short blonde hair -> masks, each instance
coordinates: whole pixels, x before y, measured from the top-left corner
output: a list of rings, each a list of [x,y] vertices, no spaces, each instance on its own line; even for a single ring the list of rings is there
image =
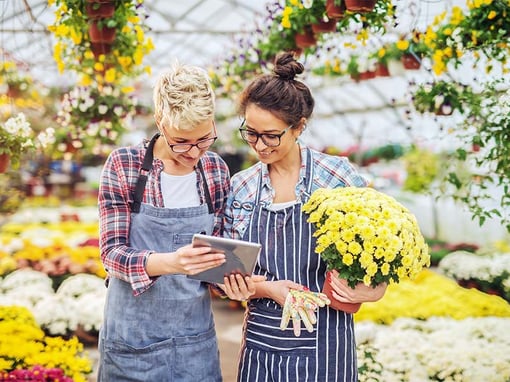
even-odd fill
[[[214,118],[215,110],[215,96],[207,72],[199,67],[187,65],[183,65],[176,61],[171,69],[162,73],[156,82],[153,93],[153,99],[155,111],[155,119],[158,124],[181,130],[190,130],[207,120]]]

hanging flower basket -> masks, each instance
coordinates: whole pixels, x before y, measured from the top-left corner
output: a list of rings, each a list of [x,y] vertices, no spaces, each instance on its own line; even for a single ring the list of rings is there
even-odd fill
[[[104,43],[100,42],[101,43],[91,43],[91,50],[94,55],[96,59],[102,54],[106,55],[110,53],[112,49],[112,45],[108,43]]]
[[[4,154],[0,154],[0,173],[4,173],[6,172],[10,162],[10,156],[6,153],[2,153]]]
[[[344,17],[344,15],[345,7],[343,1],[342,1],[340,5],[336,5],[334,0],[327,0],[326,5],[326,14],[330,19],[334,19],[338,20]]]
[[[21,98],[22,93],[23,93],[21,89],[17,86],[9,84],[7,88],[7,96],[11,98]]]
[[[336,19],[331,19],[327,22],[323,21],[320,21],[311,25],[313,33],[317,34],[322,33],[334,32],[336,31],[337,21]]]
[[[317,42],[316,37],[315,37],[311,28],[307,28],[303,33],[298,33],[294,36],[295,38],[295,43],[298,48],[306,48],[310,47],[315,46]]]
[[[372,12],[374,10],[377,0],[344,0],[346,9],[351,12],[364,13]]]
[[[85,7],[86,13],[89,20],[95,20],[99,19],[110,18],[114,15],[115,11],[115,2],[111,0],[89,0]]]
[[[420,69],[421,65],[421,63],[419,59],[414,54],[408,53],[402,54],[401,61],[405,69],[410,70],[416,70]]]
[[[379,62],[377,63],[376,64],[375,75],[379,77],[390,77],[390,73],[388,67],[388,65],[380,62]]]
[[[365,72],[353,73],[351,75],[351,79],[352,79],[357,82],[372,79],[376,77],[376,72],[374,71],[363,71]]]
[[[116,35],[116,31],[115,27],[108,27],[100,21],[94,20],[89,23],[89,35],[91,43],[102,43],[111,44],[114,42]]]

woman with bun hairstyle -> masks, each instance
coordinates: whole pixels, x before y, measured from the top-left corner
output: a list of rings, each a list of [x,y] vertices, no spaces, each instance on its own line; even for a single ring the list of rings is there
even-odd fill
[[[225,230],[227,236],[262,244],[262,249],[253,274],[265,276],[267,280],[255,283],[255,292],[250,298],[245,318],[238,374],[238,381],[357,381],[357,370],[353,315],[324,306],[315,311],[317,319],[312,331],[301,331],[298,337],[292,328],[280,329],[284,304],[290,290],[321,292],[326,278],[326,264],[314,251],[316,243],[311,226],[301,208],[315,189],[352,186],[363,187],[368,183],[344,157],[327,155],[303,145],[299,139],[313,113],[314,101],[310,89],[302,82],[295,79],[305,68],[295,59],[292,53],[284,52],[276,57],[273,72],[254,79],[240,95],[239,114],[244,118],[239,130],[241,135],[257,156],[259,162],[233,176],[225,213]],[[376,301],[384,295],[386,285],[374,288],[361,285],[354,290],[341,280],[333,280],[334,298],[344,302],[361,302]]]

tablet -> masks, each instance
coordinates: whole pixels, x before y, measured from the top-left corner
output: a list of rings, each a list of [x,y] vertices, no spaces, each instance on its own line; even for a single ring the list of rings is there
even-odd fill
[[[258,256],[261,250],[261,244],[249,242],[241,240],[212,236],[200,234],[194,234],[192,242],[193,246],[207,246],[212,248],[214,252],[221,252],[226,254],[226,262],[217,267],[208,270],[194,275],[189,275],[186,277],[212,283],[224,283],[224,276],[237,273],[245,275],[252,274]]]

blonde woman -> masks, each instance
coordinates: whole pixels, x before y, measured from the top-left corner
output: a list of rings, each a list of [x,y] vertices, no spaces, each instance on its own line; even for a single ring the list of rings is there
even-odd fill
[[[150,141],[146,140],[138,146],[118,148],[108,157],[101,175],[99,192],[100,236],[101,259],[106,270],[108,290],[99,344],[100,358],[98,381],[221,381],[220,363],[208,285],[186,277],[219,266],[225,261],[223,253],[209,253],[207,248],[193,248],[190,244],[194,233],[221,234],[223,212],[229,186],[229,172],[226,164],[218,155],[208,150],[218,137],[214,121],[215,103],[214,94],[205,71],[197,67],[175,64],[173,68],[159,77],[154,89],[155,123],[158,131]],[[226,293],[232,299],[245,300],[253,291],[253,281],[229,276],[233,279],[224,281],[240,286],[234,293],[230,287]]]

